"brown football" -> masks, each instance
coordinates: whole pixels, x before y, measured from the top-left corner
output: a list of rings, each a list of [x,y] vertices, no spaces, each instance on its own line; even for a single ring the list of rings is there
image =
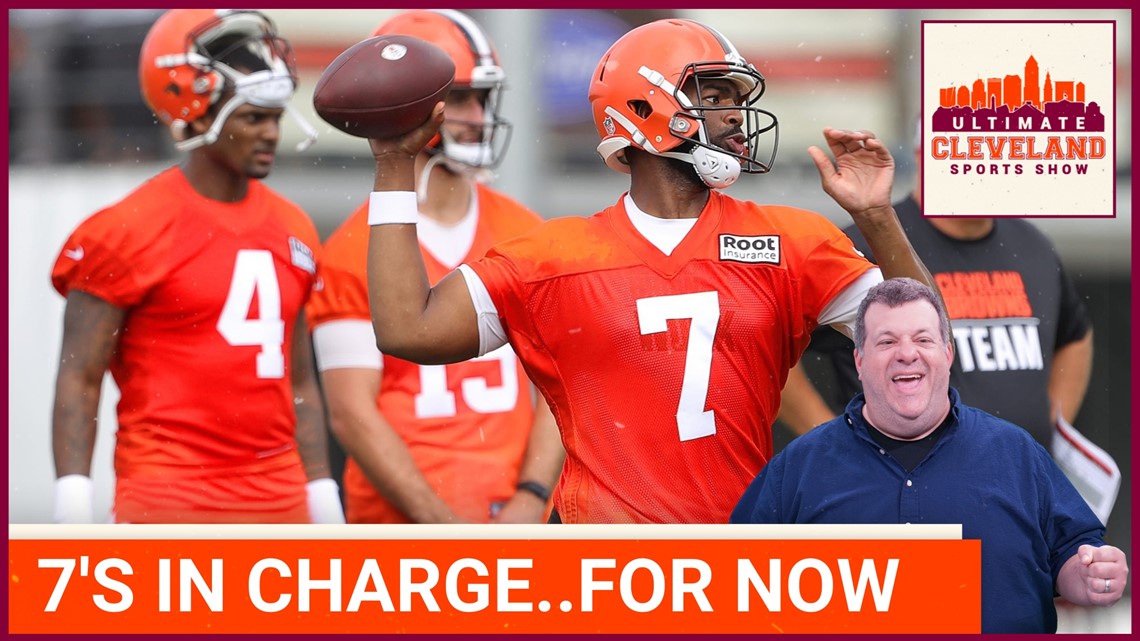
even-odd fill
[[[448,54],[437,46],[421,39],[405,35],[384,35],[366,39],[345,50],[324,71],[314,89],[313,104],[318,115],[333,127],[351,135],[366,138],[389,138],[401,135],[416,128],[428,119],[435,105],[445,97],[454,79],[455,66]]]

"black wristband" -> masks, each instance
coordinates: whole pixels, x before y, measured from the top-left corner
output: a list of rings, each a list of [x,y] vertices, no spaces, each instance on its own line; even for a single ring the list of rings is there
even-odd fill
[[[549,489],[540,483],[535,481],[524,481],[518,483],[516,487],[517,491],[526,491],[538,497],[544,502],[549,501],[551,494],[550,489]]]

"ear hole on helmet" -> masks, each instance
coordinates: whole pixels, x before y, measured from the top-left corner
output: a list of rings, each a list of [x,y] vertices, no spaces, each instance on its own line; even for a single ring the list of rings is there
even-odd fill
[[[652,108],[647,101],[639,100],[628,101],[627,105],[631,111],[641,118],[646,118],[650,116],[652,112]]]

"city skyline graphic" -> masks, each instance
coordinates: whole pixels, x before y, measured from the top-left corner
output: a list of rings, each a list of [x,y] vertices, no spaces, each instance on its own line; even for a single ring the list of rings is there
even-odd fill
[[[932,131],[956,132],[966,129],[972,131],[1105,131],[1105,118],[1097,102],[1086,103],[1086,84],[1078,79],[1055,80],[1047,69],[1043,85],[1039,80],[1040,66],[1031,53],[1025,63],[1023,75],[1011,74],[1000,77],[978,78],[969,83],[939,88],[939,106],[934,112],[931,124]]]
[[[920,162],[923,215],[934,217],[1049,217],[1104,218],[1117,216],[1117,139],[1119,99],[1117,21],[1111,20],[922,20]]]

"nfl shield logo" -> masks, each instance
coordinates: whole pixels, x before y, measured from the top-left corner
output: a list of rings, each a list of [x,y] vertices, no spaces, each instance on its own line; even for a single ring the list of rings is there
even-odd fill
[[[608,135],[614,135],[615,131],[615,127],[613,121],[611,117],[606,117],[603,121],[603,126]]]

